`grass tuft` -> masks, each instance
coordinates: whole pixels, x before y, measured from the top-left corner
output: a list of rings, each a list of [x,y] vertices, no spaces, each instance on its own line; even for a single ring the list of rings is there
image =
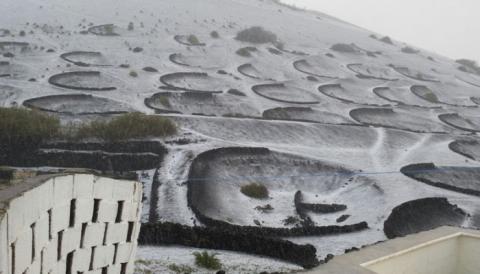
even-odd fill
[[[211,254],[206,251],[202,251],[204,252],[194,252],[193,254],[195,258],[195,264],[199,267],[200,267],[212,270],[219,270],[222,266],[219,259],[217,257],[216,259],[216,254]]]

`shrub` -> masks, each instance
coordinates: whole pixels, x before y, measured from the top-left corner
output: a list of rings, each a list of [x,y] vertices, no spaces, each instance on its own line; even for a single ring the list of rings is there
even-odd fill
[[[229,89],[227,92],[227,93],[238,96],[246,96],[245,93],[242,92],[236,89]]]
[[[210,254],[206,251],[202,251],[204,252],[194,252],[193,254],[195,257],[195,264],[200,267],[212,270],[219,270],[221,267],[220,259],[216,258],[216,254]]]
[[[163,137],[175,134],[177,131],[176,125],[169,119],[161,116],[151,116],[140,113],[129,113],[119,116],[118,116],[109,121],[96,120],[88,123],[79,125],[75,130],[74,137],[79,139],[92,138],[97,138],[106,141],[116,141],[140,138],[157,137]]]
[[[7,157],[11,153],[18,153],[31,151],[36,148],[41,143],[52,138],[59,136],[60,132],[60,122],[57,118],[35,111],[18,108],[0,108],[0,157]]]
[[[237,34],[235,39],[244,42],[246,42],[258,44],[270,43],[274,44],[278,43],[278,39],[276,35],[273,33],[269,31],[264,30],[263,28],[258,26],[255,26],[241,31]]]
[[[133,31],[134,30],[134,26],[133,22],[130,22],[128,25],[127,29],[130,31]]]
[[[292,216],[288,216],[287,218],[283,220],[283,223],[285,226],[296,225],[299,223],[300,223],[300,219],[298,217]]]
[[[168,97],[166,96],[162,96],[164,95],[158,97],[158,99],[159,103],[164,106],[167,107],[171,107],[171,105]]]
[[[210,34],[211,37],[216,39],[219,38],[219,33],[216,31],[212,31]]]
[[[268,48],[268,51],[273,54],[276,55],[281,55],[282,53],[282,52],[274,48]]]
[[[135,53],[138,53],[143,51],[143,48],[139,47],[136,47],[131,50]]]
[[[349,44],[343,44],[339,43],[341,44],[336,44],[331,47],[331,50],[338,51],[336,52],[351,53],[356,53],[357,51],[355,47],[353,45]]]
[[[263,213],[267,213],[273,210],[274,209],[270,204],[266,204],[268,205],[260,206],[255,207],[255,209],[262,212]]]
[[[393,42],[389,36],[386,36],[380,39],[380,41],[381,41],[388,44],[393,45]]]
[[[19,32],[19,36],[24,37],[26,34],[26,32],[22,30],[22,31]]]
[[[407,46],[403,48],[402,47],[401,51],[408,54],[416,54],[420,51],[418,50],[417,50],[411,47]]]
[[[198,38],[194,35],[189,35],[187,38],[187,40],[190,44],[195,45],[200,44],[200,42]]]
[[[153,73],[158,72],[158,70],[152,67],[144,67],[143,70],[147,72],[152,72]]]
[[[465,66],[470,67],[476,67],[478,66],[476,61],[467,59],[459,59],[457,60],[456,61],[456,62]]]
[[[258,50],[254,47],[243,47],[245,48],[241,48],[236,51],[236,54],[243,57],[250,57],[252,56],[251,52],[254,52]]]
[[[268,198],[269,194],[268,190],[263,184],[257,183],[251,183],[241,187],[240,191],[245,195],[249,197],[259,199],[263,199]]]
[[[460,59],[455,61],[457,62],[457,63],[462,65],[463,67],[458,68],[466,72],[472,72],[480,75],[480,68],[477,63],[476,61],[467,59]]]
[[[433,92],[429,91],[424,94],[424,98],[430,102],[437,103],[439,102],[438,98]]]
[[[103,26],[106,35],[113,35],[115,34],[114,29],[114,25],[112,24],[106,24],[108,25],[104,25],[104,28]]]
[[[136,71],[132,70],[129,72],[129,76],[134,77],[138,77],[138,73]]]

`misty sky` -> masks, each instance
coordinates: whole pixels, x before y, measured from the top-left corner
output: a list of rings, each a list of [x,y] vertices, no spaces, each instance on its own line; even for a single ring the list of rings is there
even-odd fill
[[[480,0],[282,0],[283,2],[320,11],[373,31],[390,36],[396,39],[455,59],[462,58],[469,58],[480,62]]]

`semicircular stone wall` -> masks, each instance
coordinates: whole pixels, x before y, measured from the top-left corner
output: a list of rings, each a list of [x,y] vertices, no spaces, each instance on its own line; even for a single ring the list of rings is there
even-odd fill
[[[26,180],[20,183],[0,187],[0,273],[11,274],[65,274],[109,273],[128,274],[133,273],[135,253],[140,225],[139,220],[141,208],[142,188],[138,182],[114,179],[86,174],[70,174],[68,175],[46,175]]]

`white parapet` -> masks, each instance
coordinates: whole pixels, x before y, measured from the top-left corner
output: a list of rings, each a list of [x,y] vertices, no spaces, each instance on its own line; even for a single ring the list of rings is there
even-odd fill
[[[335,257],[332,261],[306,273],[319,274],[421,274],[480,274],[480,231],[451,227],[442,227],[433,230],[422,232],[376,244],[362,249],[358,251]]]
[[[0,274],[64,274],[91,273],[126,274],[133,273],[138,234],[140,229],[140,220],[142,188],[138,182],[96,176],[89,174],[61,174],[35,177],[16,184],[0,187]]]
[[[361,264],[364,267],[378,274],[401,274],[405,273],[414,274],[475,274],[480,272],[480,262],[478,259],[480,255],[480,235],[471,233],[459,232],[448,236],[443,237],[411,247],[402,251]]]

